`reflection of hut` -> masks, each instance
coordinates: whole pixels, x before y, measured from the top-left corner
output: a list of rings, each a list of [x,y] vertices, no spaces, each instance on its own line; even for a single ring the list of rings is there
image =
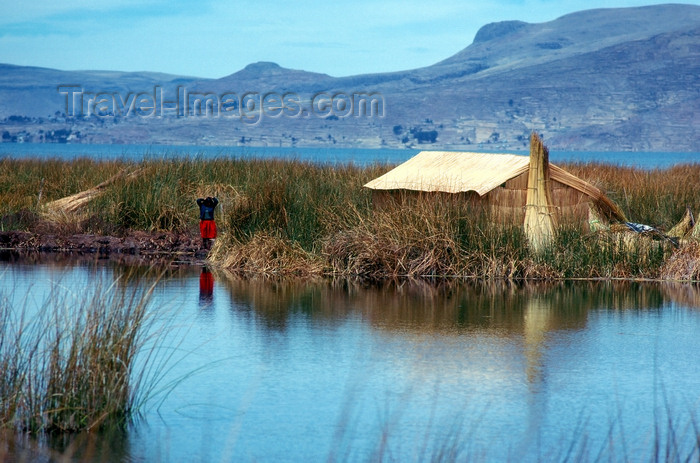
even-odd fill
[[[534,133],[532,139],[533,149],[537,144],[545,154],[539,158],[510,154],[428,151],[422,151],[409,160],[383,175],[367,183],[365,187],[372,189],[375,202],[381,204],[392,198],[406,198],[421,192],[454,197],[476,205],[489,206],[496,219],[515,224],[524,224],[528,200],[528,180],[532,169],[543,171],[545,175],[533,176],[546,184],[551,202],[548,206],[551,214],[556,215],[561,223],[572,219],[587,226],[592,216],[591,212],[609,221],[624,221],[624,216],[620,209],[598,188],[554,165],[548,163],[548,155],[539,138]],[[543,164],[537,165],[536,160]]]

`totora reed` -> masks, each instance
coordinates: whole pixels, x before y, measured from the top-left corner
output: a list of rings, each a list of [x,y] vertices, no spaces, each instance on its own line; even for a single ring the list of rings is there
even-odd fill
[[[650,171],[602,164],[565,164],[562,168],[603,192],[628,220],[652,226],[658,234],[635,234],[624,227],[597,227],[562,221],[546,240],[534,247],[522,225],[498,222],[490,209],[459,195],[410,195],[400,192],[378,205],[365,183],[387,172],[388,166],[321,165],[296,161],[193,158],[136,162],[76,160],[72,161],[0,159],[0,241],[10,232],[22,231],[25,244],[39,236],[91,235],[124,237],[139,231],[157,236],[171,232],[190,237],[198,236],[195,198],[216,195],[220,201],[216,219],[220,233],[208,258],[211,264],[236,274],[281,277],[353,277],[369,281],[408,277],[447,277],[491,279],[638,278],[697,279],[697,271],[684,271],[672,262],[697,261],[696,229],[679,238],[663,239],[665,233],[682,220],[687,210],[700,211],[700,164],[694,164]],[[66,211],[56,211],[56,201],[71,196],[80,203]],[[92,195],[74,196],[88,190]]]
[[[0,427],[30,433],[79,432],[121,426],[131,421],[146,402],[155,396],[162,370],[161,360],[154,360],[153,351],[159,343],[159,334],[155,328],[153,316],[147,313],[153,285],[129,290],[126,275],[107,286],[98,281],[91,282],[90,287],[76,295],[55,282],[43,300],[30,304],[27,295],[19,300],[12,294],[0,294]]]

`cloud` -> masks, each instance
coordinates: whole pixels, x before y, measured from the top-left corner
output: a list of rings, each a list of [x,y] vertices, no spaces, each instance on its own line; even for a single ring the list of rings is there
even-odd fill
[[[147,1],[141,2],[137,0],[107,0],[96,2],[89,0],[72,0],[57,2],[50,0],[34,0],[29,5],[25,2],[9,2],[3,6],[3,14],[0,18],[0,24],[7,24],[31,22],[45,22],[53,18],[88,15],[89,14],[111,12],[126,8],[152,3]]]
[[[209,3],[204,1],[193,4],[185,0],[168,1],[164,0],[109,0],[97,2],[87,1],[54,2],[43,0],[32,2],[31,7],[17,2],[0,16],[0,25],[25,31],[33,29],[59,33],[71,27],[77,27],[76,31],[87,33],[93,25],[100,25],[125,26],[137,24],[154,19],[161,21],[167,21],[171,18],[181,16],[197,17],[207,14]]]

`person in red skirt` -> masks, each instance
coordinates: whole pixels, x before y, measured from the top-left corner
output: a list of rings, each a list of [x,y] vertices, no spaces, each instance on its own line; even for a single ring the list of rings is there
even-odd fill
[[[197,204],[200,209],[200,232],[202,240],[202,247],[210,250],[213,239],[215,239],[217,235],[217,230],[214,218],[214,210],[219,201],[214,197],[208,197],[204,199],[200,198],[196,200]]]

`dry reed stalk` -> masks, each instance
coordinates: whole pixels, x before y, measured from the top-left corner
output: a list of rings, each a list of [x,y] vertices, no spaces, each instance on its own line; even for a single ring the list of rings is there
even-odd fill
[[[667,280],[692,281],[700,281],[700,242],[694,241],[690,241],[679,249],[670,257],[665,261],[660,271],[661,278]]]
[[[684,215],[683,218],[666,233],[667,236],[675,238],[683,238],[691,233],[695,225],[695,220],[691,210],[689,206],[688,206]]]
[[[454,222],[448,218],[448,212],[441,203],[434,203],[431,196],[423,199],[416,198],[409,210],[394,208],[376,211],[371,220],[362,220],[354,227],[334,233],[325,240],[322,252],[333,274],[348,276],[358,276],[372,280],[391,278],[439,276],[455,275],[460,271],[461,251],[455,240]]]
[[[82,228],[81,224],[88,216],[84,213],[79,211],[73,212],[68,212],[62,209],[48,209],[43,212],[42,216],[50,225],[50,227],[36,227],[42,231],[46,228],[48,228],[53,232],[57,232],[63,234],[68,234],[81,233]]]
[[[329,264],[331,273],[341,276],[361,276],[370,280],[385,278],[390,272],[385,268],[383,255],[375,251],[381,248],[378,238],[375,234],[367,232],[363,227],[357,227],[353,229],[340,231],[331,237],[324,246],[323,253]],[[384,249],[388,250],[385,245]]]
[[[664,235],[657,232],[640,233],[630,230],[625,224],[613,224],[607,233],[601,233],[598,238],[597,245],[600,250],[618,257],[618,261],[613,267],[610,277],[621,278],[628,278],[638,276],[643,276],[647,278],[658,278],[659,270],[657,264],[653,264],[659,254],[668,255],[676,244]],[[642,269],[644,273],[640,275],[640,271],[633,268]]]
[[[513,259],[506,259],[500,256],[495,256],[479,254],[471,255],[469,268],[464,272],[463,276],[484,280],[499,279],[509,280],[518,277],[522,272],[522,268],[521,263]]]
[[[552,179],[567,185],[591,198],[592,202],[602,215],[609,221],[618,221],[622,222],[626,221],[624,213],[616,203],[611,200],[598,188],[579,177],[555,165],[551,165],[547,163],[549,172]]]
[[[298,243],[291,242],[276,235],[265,232],[259,232],[246,242],[235,241],[228,235],[217,240],[209,256],[210,261],[232,273],[278,277],[292,276],[301,277],[311,277],[323,275],[323,267],[321,260],[303,250]]]
[[[602,231],[609,230],[610,226],[603,218],[599,212],[599,209],[592,204],[589,203],[588,212],[588,224],[590,232],[597,232]]]
[[[700,240],[700,226],[694,226],[689,235],[688,236],[688,237],[696,240]]]
[[[44,206],[49,213],[54,212],[72,213],[76,212],[92,200],[101,195],[108,186],[120,179],[131,179],[135,178],[143,172],[143,168],[137,169],[127,174],[129,168],[125,168],[117,174],[92,188],[80,192],[48,203]]]
[[[552,198],[549,170],[549,163],[548,150],[536,133],[532,133],[530,141],[530,163],[528,181],[528,190],[524,226],[525,233],[534,252],[539,254],[553,242],[556,226],[556,220],[552,203]]]

